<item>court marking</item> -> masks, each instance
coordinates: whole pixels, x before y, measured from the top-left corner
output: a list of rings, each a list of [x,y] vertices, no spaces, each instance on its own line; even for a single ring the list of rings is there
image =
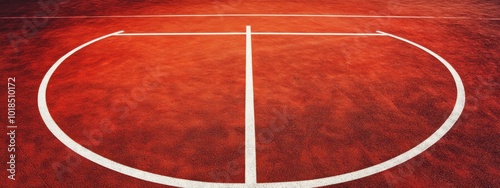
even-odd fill
[[[200,36],[223,35],[243,35],[247,36],[249,34],[245,32],[188,32],[184,33],[174,32],[162,32],[160,33],[122,33],[114,35],[116,36]],[[309,32],[310,33],[292,32],[251,32],[251,35],[289,35],[312,36],[385,36],[384,34],[378,33],[330,33],[326,32],[322,33],[321,32],[317,33]]]
[[[289,35],[308,36],[384,36],[384,34],[376,33],[320,33],[310,33],[304,32],[306,33],[296,32],[254,32],[253,35]]]
[[[159,184],[176,186],[181,187],[200,187],[200,188],[208,186],[215,187],[224,187],[231,186],[237,187],[245,184],[217,183],[196,181],[170,177],[144,171],[121,164],[106,158],[84,147],[72,139],[62,131],[50,114],[46,100],[46,95],[47,87],[51,77],[55,71],[66,59],[79,50],[98,41],[117,35],[124,31],[118,31],[90,41],[72,50],[60,58],[48,71],[41,82],[38,95],[38,105],[41,116],[44,122],[57,139],[58,139],[71,150],[85,158],[95,163],[112,170],[132,177]]]
[[[12,16],[0,17],[0,19],[35,19],[39,18],[46,19],[80,19],[103,18],[165,18],[188,17],[312,17],[335,18],[378,18],[401,19],[448,19],[483,20],[497,20],[500,18],[484,17],[476,17],[454,16],[436,16],[414,15],[363,15],[355,14],[351,15],[347,14],[160,14],[156,15],[103,15],[71,16]]]
[[[256,150],[256,138],[255,127],[254,104],[253,76],[252,49],[252,39],[251,26],[246,26],[246,80],[245,113],[245,182],[248,187],[254,187],[257,183]]]
[[[245,35],[248,33],[242,32],[194,32],[190,33],[188,32],[184,33],[174,32],[170,33],[166,33],[162,32],[164,33],[123,33],[115,35],[117,36],[203,36],[208,35],[206,36],[217,35]]]
[[[395,35],[380,31],[376,32],[412,45],[428,53],[441,62],[448,70],[451,74],[455,83],[457,92],[456,101],[453,109],[451,113],[440,128],[434,132],[434,133],[421,143],[409,150],[393,158],[376,165],[352,172],[320,179],[274,183],[260,183],[258,187],[272,187],[276,186],[283,187],[319,187],[342,183],[366,177],[389,169],[405,162],[420,154],[439,141],[453,126],[459,118],[465,106],[465,89],[461,78],[457,72],[450,63],[436,53],[427,48],[407,39]]]
[[[140,179],[160,184],[181,187],[235,187],[317,187],[330,185],[354,180],[369,176],[391,168],[404,162],[420,154],[438,141],[449,131],[460,116],[465,105],[465,90],[461,78],[454,68],[442,57],[430,50],[416,43],[398,36],[387,33],[381,31],[377,31],[378,34],[396,39],[412,45],[428,53],[445,65],[452,75],[456,85],[457,95],[455,105],[452,112],[442,126],[429,137],[421,143],[413,148],[393,158],[381,163],[356,171],[329,177],[309,180],[282,182],[257,183],[253,175],[255,170],[245,170],[245,183],[220,183],[196,181],[170,177],[152,173],[133,168],[113,161],[97,154],[82,146],[66,135],[56,123],[51,116],[47,106],[46,95],[47,86],[51,77],[60,64],[70,56],[81,49],[96,42],[112,36],[120,36],[124,31],[119,31],[90,41],[72,50],[59,59],[49,70],[44,77],[40,86],[38,94],[38,105],[40,113],[44,122],[48,128],[54,135],[58,139],[65,145],[78,154],[96,163],[111,170]],[[251,38],[252,33],[249,26],[247,26],[247,62],[246,64],[247,68],[251,62]],[[256,159],[246,155],[245,165],[253,163],[247,160],[247,156],[251,160]],[[247,80],[246,85],[252,83],[251,87],[253,91],[253,76],[251,82]],[[253,155],[251,150],[246,149],[246,154]],[[255,140],[255,130],[244,135],[253,134]],[[246,138],[246,145],[248,140],[251,148],[252,140]],[[247,110],[246,106],[245,117],[247,124]],[[245,130],[253,128],[247,125]],[[247,77],[251,75],[247,69]],[[250,93],[246,91],[246,97]],[[248,122],[254,122],[254,118]],[[248,60],[250,53],[250,62]],[[249,101],[253,104],[253,100]],[[249,96],[246,100],[250,99]]]

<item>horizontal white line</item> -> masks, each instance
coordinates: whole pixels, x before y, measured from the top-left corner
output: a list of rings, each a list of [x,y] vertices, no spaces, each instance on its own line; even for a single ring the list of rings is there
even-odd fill
[[[200,36],[221,35],[245,35],[248,33],[242,32],[193,32],[184,33],[178,32],[174,32],[176,33],[124,33],[114,35],[116,36]],[[309,32],[305,33],[297,32],[253,32],[250,34],[255,35],[286,35],[309,36],[386,36],[385,34],[377,33],[313,33]]]
[[[437,16],[399,15],[353,15],[331,14],[177,14],[162,14],[160,15],[98,15],[90,16],[92,15],[84,16],[47,16],[43,17],[29,16],[22,16],[0,17],[0,19],[17,19],[36,18],[59,19],[76,19],[99,18],[160,18],[183,17],[315,17],[338,18],[381,18],[404,19],[463,19],[486,20],[497,20],[500,18],[491,18],[471,17]]]
[[[175,33],[125,33],[114,35],[117,36],[190,36],[209,35],[244,35],[247,33],[243,32],[207,32],[189,33],[191,32],[181,33],[177,32]]]
[[[291,32],[253,32],[252,35],[304,35],[323,36],[385,36],[385,34],[375,33],[309,33]]]

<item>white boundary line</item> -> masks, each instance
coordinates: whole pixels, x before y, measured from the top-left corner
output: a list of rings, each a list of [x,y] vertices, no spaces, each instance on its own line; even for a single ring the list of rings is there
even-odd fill
[[[51,116],[47,106],[46,95],[47,87],[50,79],[55,71],[66,59],[79,50],[96,42],[112,36],[119,36],[123,31],[116,32],[90,41],[72,50],[59,59],[48,71],[41,82],[38,94],[38,105],[41,116],[44,122],[53,135],[69,148],[80,155],[102,166],[117,172],[147,181],[165,185],[184,187],[320,187],[355,180],[375,174],[391,168],[404,162],[418,155],[440,140],[453,126],[460,116],[465,106],[465,91],[461,78],[454,68],[442,57],[430,50],[412,41],[394,35],[379,31],[377,33],[403,41],[416,47],[428,53],[444,64],[453,77],[456,85],[457,95],[455,105],[450,115],[439,129],[420,144],[396,157],[375,165],[357,171],[329,177],[309,180],[285,182],[261,183],[256,183],[256,171],[255,132],[255,122],[253,108],[253,81],[251,61],[252,61],[251,50],[251,28],[247,25],[247,40],[246,89],[245,126],[246,124],[245,143],[245,183],[222,183],[204,182],[170,177],[144,171],[124,165],[103,157],[84,147],[77,143],[64,133]]]
[[[178,33],[180,32],[169,33],[165,33],[161,32],[163,33],[122,33],[115,36],[202,36],[207,35],[205,36],[220,35],[245,35],[248,33],[242,32],[197,32],[199,33],[194,32]]]
[[[118,32],[112,33],[88,42],[72,50],[60,58],[48,71],[41,82],[38,94],[38,105],[41,116],[48,129],[53,133],[56,138],[69,148],[83,157],[95,163],[112,170],[132,177],[155,183],[180,187],[195,187],[204,188],[208,186],[211,187],[244,187],[244,184],[230,183],[216,183],[196,181],[170,177],[144,171],[121,164],[106,158],[84,147],[72,139],[59,127],[51,116],[46,101],[46,95],[47,87],[51,77],[57,68],[70,56],[81,49],[96,42],[112,36],[116,36],[124,31],[120,31]]]
[[[22,16],[0,17],[0,19],[31,19],[35,18],[52,19],[79,19],[102,18],[165,18],[188,17],[312,17],[335,18],[379,18],[402,19],[460,19],[483,20],[497,20],[500,18],[479,18],[473,17],[451,16],[435,16],[413,15],[355,15],[333,14],[177,14],[179,15],[171,14],[161,14],[157,15],[107,15],[71,16],[47,16],[43,17],[29,16]]]
[[[252,37],[251,26],[246,26],[246,85],[245,108],[245,182],[248,187],[254,187],[257,183],[256,155],[256,138],[255,127],[254,104],[253,76],[252,49]]]
[[[309,36],[384,36],[383,34],[375,33],[311,33],[289,32],[253,32],[252,35],[290,35]]]
[[[165,32],[161,32],[157,33],[122,33],[114,35],[116,36],[201,36],[224,35],[248,35],[248,33],[244,32],[188,32],[184,33],[176,32],[171,33]],[[376,33],[320,33],[316,33],[308,32],[310,33],[292,32],[252,32],[249,34],[254,35],[288,35],[311,36],[385,36],[384,34]]]
[[[437,130],[429,137],[421,143],[409,150],[393,158],[379,164],[356,171],[335,176],[325,178],[301,181],[273,183],[260,183],[258,187],[321,187],[350,181],[366,177],[389,169],[403,163],[420,154],[439,141],[453,126],[459,118],[465,106],[465,91],[463,83],[458,73],[446,60],[434,52],[412,41],[387,33],[380,31],[376,32],[402,41],[412,45],[430,54],[442,63],[448,69],[452,76],[456,85],[457,95],[456,101],[452,112],[439,129]]]

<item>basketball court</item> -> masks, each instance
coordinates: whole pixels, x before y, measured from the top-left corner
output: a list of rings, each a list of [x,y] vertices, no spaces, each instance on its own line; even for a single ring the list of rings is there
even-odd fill
[[[325,1],[197,1],[85,2],[54,0],[48,1],[3,2],[0,17],[3,40],[0,72],[4,83],[1,105],[5,107],[2,119],[4,130],[1,159],[6,162],[2,184],[8,187],[334,187],[495,187],[500,185],[499,150],[499,104],[498,41],[500,34],[500,4],[494,1],[458,1],[439,4],[422,1],[329,2]]]

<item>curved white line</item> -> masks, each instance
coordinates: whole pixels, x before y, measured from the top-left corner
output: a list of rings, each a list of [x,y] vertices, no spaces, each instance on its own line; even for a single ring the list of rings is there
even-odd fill
[[[420,144],[406,152],[401,154],[398,156],[379,164],[356,171],[326,178],[291,182],[269,183],[265,183],[259,184],[259,187],[318,187],[347,182],[365,177],[387,170],[404,162],[420,154],[437,142],[451,129],[460,116],[465,106],[465,91],[463,83],[459,75],[453,67],[442,57],[430,50],[412,41],[394,35],[379,31],[377,32],[408,43],[428,53],[440,61],[449,71],[452,75],[456,85],[457,93],[457,98],[452,112],[442,126],[429,137]]]
[[[70,56],[81,49],[91,44],[106,38],[122,33],[124,31],[119,31],[90,41],[72,50],[59,59],[49,70],[44,77],[41,83],[38,94],[38,105],[41,116],[47,127],[54,135],[58,139],[65,145],[72,150],[82,156],[102,166],[117,172],[147,181],[167,185],[182,187],[204,187],[208,186],[213,187],[225,187],[229,186],[234,187],[244,187],[244,184],[235,184],[213,183],[189,180],[169,177],[144,171],[127,166],[108,159],[97,154],[84,147],[73,140],[66,134],[61,129],[52,118],[49,111],[46,100],[46,95],[47,87],[51,77],[57,68]]]
[[[242,183],[217,183],[196,181],[170,177],[152,173],[133,168],[113,161],[103,157],[91,151],[77,143],[64,133],[52,118],[48,109],[46,99],[46,91],[50,78],[61,63],[70,56],[79,50],[93,43],[111,36],[117,36],[121,31],[95,39],[80,46],[69,52],[58,60],[49,70],[44,77],[40,86],[38,94],[38,107],[43,120],[51,132],[65,145],[78,154],[102,166],[123,174],[147,181],[165,185],[184,187],[245,187],[246,185]],[[456,85],[457,93],[457,99],[453,111],[441,127],[428,138],[415,147],[404,153],[396,157],[382,163],[367,168],[352,172],[335,176],[324,178],[309,180],[286,182],[262,183],[258,183],[256,187],[318,187],[341,183],[358,179],[372,175],[391,168],[404,162],[420,154],[438,141],[449,131],[460,116],[465,105],[465,90],[461,79],[459,75],[456,71],[446,60],[430,50],[418,44],[403,38],[390,34],[379,31],[377,32],[408,43],[419,48],[435,57],[449,70],[453,77]]]

